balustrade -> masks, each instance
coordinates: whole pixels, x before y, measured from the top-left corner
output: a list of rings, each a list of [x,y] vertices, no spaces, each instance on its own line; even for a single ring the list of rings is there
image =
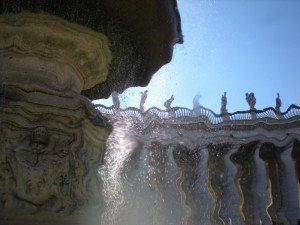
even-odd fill
[[[187,108],[181,107],[175,107],[168,110],[162,110],[158,108],[154,107],[151,108],[142,114],[139,108],[130,107],[125,109],[116,109],[112,106],[108,107],[101,105],[95,105],[96,108],[100,113],[109,118],[114,118],[117,114],[126,117],[136,118],[141,124],[148,125],[151,121],[156,120],[161,120],[161,122],[171,119],[181,120],[183,119],[191,121],[196,121],[200,120],[207,121],[211,125],[218,125],[224,122],[229,122],[244,121],[247,125],[247,121],[253,123],[253,121],[261,121],[259,120],[267,121],[272,120],[278,123],[283,123],[287,120],[300,116],[300,107],[295,105],[291,105],[286,112],[282,113],[278,112],[273,108],[267,108],[263,110],[245,111],[239,111],[232,113],[228,113],[220,115],[215,113],[211,110],[204,107],[199,107],[193,110]]]

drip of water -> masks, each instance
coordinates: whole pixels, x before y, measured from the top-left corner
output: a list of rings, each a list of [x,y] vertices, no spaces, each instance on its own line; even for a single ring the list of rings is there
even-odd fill
[[[102,224],[111,225],[122,224],[119,220],[120,211],[125,203],[125,199],[122,180],[122,171],[128,160],[133,151],[137,148],[138,144],[137,140],[135,139],[134,134],[131,123],[123,118],[119,118],[118,120],[115,120],[113,126],[114,128],[112,132],[107,141],[107,150],[105,156],[105,163],[103,167],[99,171],[103,181],[103,194],[106,205],[101,221]]]

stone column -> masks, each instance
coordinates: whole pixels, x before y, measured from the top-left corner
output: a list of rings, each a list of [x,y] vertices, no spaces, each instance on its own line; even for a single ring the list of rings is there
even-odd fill
[[[214,205],[211,212],[211,219],[213,224],[242,224],[242,223],[239,217],[239,212],[237,212],[236,207],[238,203],[238,191],[234,184],[234,177],[236,173],[236,169],[232,162],[230,158],[235,151],[236,153],[237,147],[232,145],[228,143],[222,144],[210,144],[207,146],[209,154],[208,161],[208,189],[211,194],[213,199]]]
[[[269,224],[270,222],[267,217],[265,211],[266,206],[267,202],[267,194],[265,191],[266,181],[266,177],[264,169],[264,163],[258,160],[256,156],[258,153],[260,144],[257,142],[255,142],[244,145],[241,145],[236,152],[230,157],[236,166],[237,172],[235,178],[235,183],[237,187],[238,193],[240,197],[236,207],[240,216],[241,220],[241,224],[261,224],[263,220],[263,224]]]
[[[103,207],[101,195],[101,182],[98,175],[98,167],[102,162],[106,141],[109,131],[102,123],[98,113],[93,107],[91,101],[79,94],[82,90],[87,89],[106,79],[111,58],[108,41],[105,36],[78,25],[72,24],[56,17],[39,14],[22,13],[0,15],[0,82],[0,137],[1,141],[0,150],[0,224],[73,224],[99,224],[100,208]]]
[[[184,214],[181,220],[181,225],[188,225],[205,224],[207,221],[207,217],[199,213],[205,211],[205,207],[203,207],[203,202],[206,200],[207,205],[209,205],[209,200],[201,192],[201,187],[199,187],[199,179],[202,171],[199,170],[201,161],[201,157],[200,146],[192,149],[180,144],[175,146],[173,153],[174,160],[178,168],[177,171],[177,175],[175,179],[175,184],[178,191],[181,202],[181,206],[184,210]]]

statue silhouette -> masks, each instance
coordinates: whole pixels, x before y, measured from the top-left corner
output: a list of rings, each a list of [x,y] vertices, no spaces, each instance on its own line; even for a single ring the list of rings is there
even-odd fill
[[[143,114],[144,110],[144,105],[147,98],[147,96],[148,90],[143,91],[145,92],[141,92],[140,108],[140,109]]]
[[[246,94],[246,100],[249,106],[250,106],[250,110],[257,110],[255,109],[256,99],[253,92],[249,93],[251,94],[246,93],[245,96]]]
[[[167,110],[170,110],[171,109],[171,105],[174,99],[173,95],[172,94],[171,98],[164,102],[164,105]]]
[[[195,109],[201,106],[199,102],[200,97],[201,97],[200,93],[198,93],[194,96],[193,101],[193,109]]]
[[[119,96],[118,98],[119,94],[117,92],[113,91],[112,93],[112,97],[114,108],[119,110],[120,109],[120,105]]]
[[[276,104],[275,108],[276,112],[280,112],[280,108],[282,104],[279,94],[280,93],[277,93]]]
[[[227,104],[227,99],[226,94],[227,94],[225,91],[221,98],[221,106],[220,113],[222,114],[226,114],[228,112],[226,108]]]

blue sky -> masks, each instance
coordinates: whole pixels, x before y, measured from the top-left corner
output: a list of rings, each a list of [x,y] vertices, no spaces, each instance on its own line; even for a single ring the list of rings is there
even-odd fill
[[[226,91],[228,103],[227,108],[229,112],[249,109],[245,99],[245,92],[254,92],[256,99],[256,108],[261,109],[275,105],[276,95],[279,91],[282,102],[281,110],[285,111],[290,104],[300,104],[300,0],[177,0],[182,22],[182,29],[184,37],[184,44],[175,46],[172,61],[160,69],[153,77],[148,87],[142,87],[130,88],[120,95],[122,109],[130,106],[139,107],[141,91],[148,90],[148,97],[145,105],[145,109],[155,106],[164,109],[163,104],[173,93],[175,98],[172,105],[192,108],[194,94],[201,93],[200,104],[219,113],[222,94]],[[95,102],[109,106],[112,105],[112,99],[108,99]]]

